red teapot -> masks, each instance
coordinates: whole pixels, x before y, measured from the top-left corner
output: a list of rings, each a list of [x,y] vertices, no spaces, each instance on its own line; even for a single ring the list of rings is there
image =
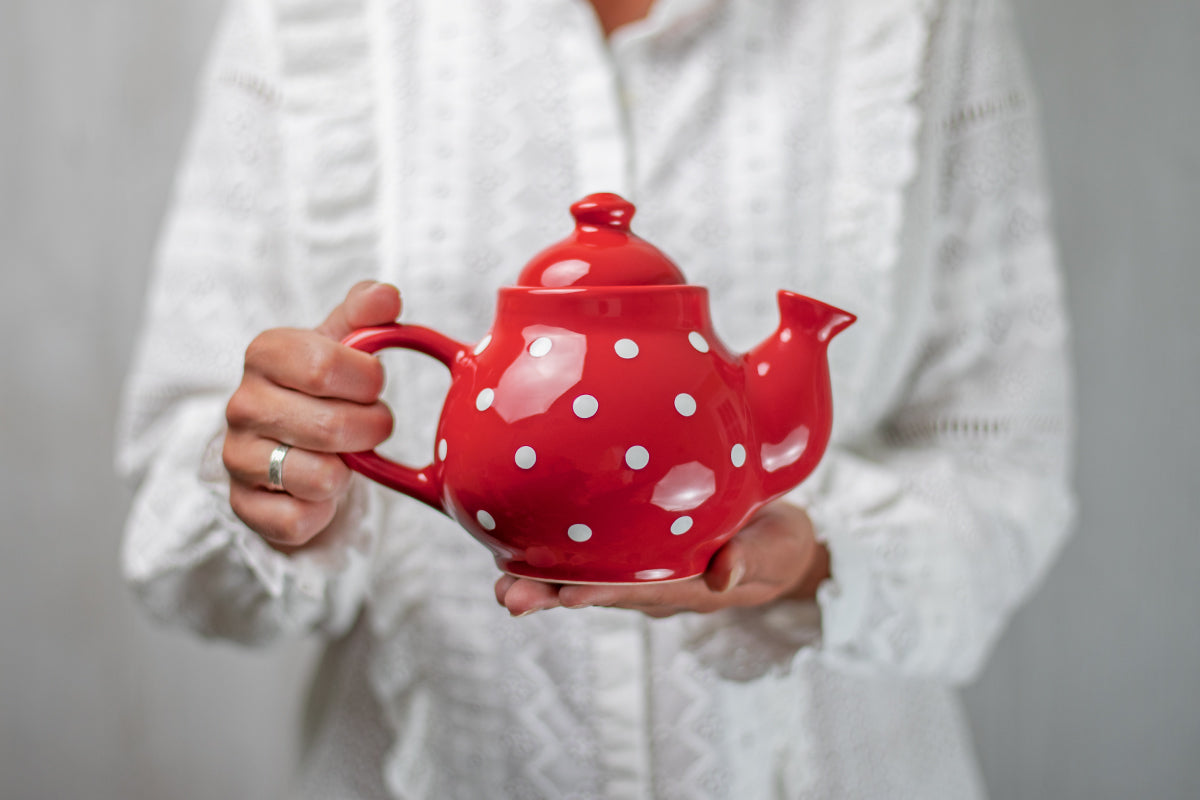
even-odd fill
[[[570,207],[577,225],[570,237],[540,253],[522,271],[516,286],[501,288],[493,326],[479,342],[469,346],[423,326],[394,324],[355,331],[343,343],[369,353],[393,346],[422,352],[445,364],[452,377],[437,430],[432,463],[417,469],[370,452],[341,455],[351,468],[449,515],[493,552],[499,569],[512,575],[562,583],[633,583],[684,579],[704,572],[713,553],[759,508],[799,484],[814,469],[826,448],[832,424],[832,400],[826,350],[830,339],[855,321],[855,315],[787,290],[777,293],[782,321],[775,333],[745,355],[729,352],[711,328],[706,288],[687,285],[675,263],[629,230],[635,206],[615,194],[593,194]]]

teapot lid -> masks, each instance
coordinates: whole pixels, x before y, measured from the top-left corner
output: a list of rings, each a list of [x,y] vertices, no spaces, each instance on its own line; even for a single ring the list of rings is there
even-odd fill
[[[680,285],[687,282],[677,266],[660,250],[631,232],[629,226],[636,209],[632,203],[614,193],[597,193],[585,197],[572,205],[570,209],[576,223],[575,229],[568,237],[537,254],[522,271],[517,286],[556,288],[567,287]]]

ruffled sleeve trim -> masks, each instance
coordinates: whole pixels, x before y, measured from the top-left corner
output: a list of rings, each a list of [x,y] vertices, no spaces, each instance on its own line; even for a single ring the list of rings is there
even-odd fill
[[[350,574],[362,572],[374,544],[371,531],[378,520],[368,520],[374,509],[367,496],[367,488],[360,479],[354,481],[334,520],[320,541],[287,556],[275,549],[236,517],[229,502],[228,477],[221,464],[222,433],[210,441],[201,462],[200,479],[209,489],[215,501],[215,514],[221,521],[223,530],[232,531],[231,545],[237,556],[253,573],[268,595],[275,600],[286,598],[293,589],[310,601],[337,601],[325,595],[331,590],[334,578],[345,580]],[[345,629],[351,620],[347,617],[328,620],[327,627],[337,630]],[[348,582],[361,586],[366,580],[360,573]],[[331,609],[340,609],[347,604],[331,602]]]

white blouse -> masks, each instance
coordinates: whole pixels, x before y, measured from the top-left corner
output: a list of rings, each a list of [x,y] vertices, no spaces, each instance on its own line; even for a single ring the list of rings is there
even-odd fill
[[[253,643],[313,630],[334,642],[317,690],[326,698],[293,798],[971,798],[983,795],[953,685],[975,676],[1008,617],[1045,572],[1071,526],[1068,336],[1035,131],[1034,105],[1004,0],[658,0],[651,16],[605,39],[584,0],[233,0],[202,88],[200,111],[165,231],[121,424],[119,466],[139,487],[122,553],[127,577],[153,614],[208,635]],[[263,328],[317,324],[355,282],[371,276],[402,287],[406,318],[473,342],[489,328],[495,295],[535,252],[569,232],[568,204],[593,191],[619,191],[640,206],[633,228],[673,257],[692,282],[710,287],[716,329],[733,349],[744,350],[774,329],[776,288],[795,289],[855,312],[860,320],[831,346],[836,418],[833,443],[818,471],[789,498],[807,507],[832,555],[832,573],[817,601],[656,620],[617,609],[552,610],[513,620],[492,599],[496,568],[485,550],[441,514],[360,479],[325,542],[290,557],[273,550],[232,515],[219,454],[225,403],[240,379],[244,346]],[[399,422],[384,452],[410,463],[427,463],[447,376],[421,357],[389,356],[387,399]]]

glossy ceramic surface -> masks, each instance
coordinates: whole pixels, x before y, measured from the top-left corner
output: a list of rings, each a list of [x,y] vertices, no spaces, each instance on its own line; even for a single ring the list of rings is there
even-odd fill
[[[578,224],[571,237],[537,256],[522,273],[519,286],[501,289],[494,325],[481,341],[469,346],[420,326],[392,325],[355,331],[345,343],[369,352],[396,346],[424,352],[448,366],[452,379],[437,430],[432,463],[416,470],[369,452],[342,456],[354,469],[450,515],[494,553],[499,568],[511,574],[558,582],[623,583],[682,579],[704,572],[710,557],[756,509],[800,483],[815,467],[828,441],[833,411],[825,349],[832,337],[854,321],[853,315],[801,295],[780,291],[781,324],[774,334],[748,354],[730,353],[711,328],[706,289],[682,285],[682,273],[659,252],[627,231],[634,207],[614,195],[597,195],[572,206]]]

